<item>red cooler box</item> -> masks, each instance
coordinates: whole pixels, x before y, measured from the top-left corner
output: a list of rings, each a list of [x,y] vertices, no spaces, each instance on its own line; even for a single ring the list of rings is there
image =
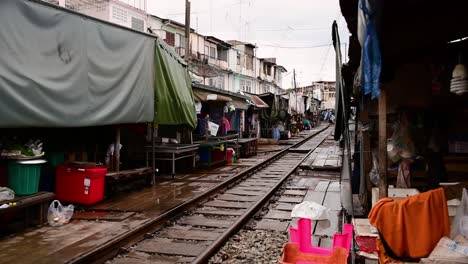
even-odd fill
[[[69,167],[64,164],[56,166],[56,199],[63,201],[87,205],[94,204],[104,199],[104,188],[105,176],[107,172],[107,168],[102,167],[90,168],[79,168]]]

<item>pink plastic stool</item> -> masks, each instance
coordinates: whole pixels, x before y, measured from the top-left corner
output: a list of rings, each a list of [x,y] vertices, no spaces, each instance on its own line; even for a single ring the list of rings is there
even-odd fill
[[[290,227],[290,242],[297,243],[301,252],[322,255],[331,255],[334,248],[338,247],[346,249],[349,256],[349,252],[351,248],[352,237],[353,233],[353,224],[344,224],[342,234],[335,234],[333,238],[333,243],[332,248],[327,248],[317,247],[312,245],[311,226],[311,220],[306,218],[300,218],[298,221],[298,227],[296,228]]]

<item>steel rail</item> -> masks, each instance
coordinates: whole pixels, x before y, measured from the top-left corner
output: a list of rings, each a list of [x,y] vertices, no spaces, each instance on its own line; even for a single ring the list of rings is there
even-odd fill
[[[201,253],[198,257],[191,262],[197,264],[203,263],[207,263],[210,257],[216,253],[220,247],[224,245],[230,237],[244,227],[244,226],[270,199],[283,184],[296,170],[299,166],[313,151],[313,149],[308,152],[309,153],[304,153],[304,157],[289,170],[265,195],[251,207],[232,225],[216,239],[213,243],[209,245],[207,249]]]
[[[166,222],[190,209],[195,207],[200,203],[208,199],[223,189],[247,176],[248,176],[263,168],[288,153],[289,149],[297,147],[303,144],[317,135],[326,130],[329,126],[328,125],[323,128],[310,135],[298,142],[282,150],[263,161],[251,167],[236,174],[225,181],[190,199],[173,208],[157,217],[152,219],[133,230],[116,236],[105,243],[96,247],[92,250],[83,253],[69,260],[65,263],[75,264],[88,263],[102,263],[116,256],[124,248],[137,243],[143,240],[147,234],[154,233],[163,226]],[[300,163],[280,181],[283,182],[290,174],[296,170]],[[234,226],[238,227],[244,222],[236,221]],[[258,207],[261,202],[257,202],[254,207]],[[281,185],[280,183],[275,186],[276,190]],[[209,247],[211,253],[214,248]],[[261,200],[267,199],[265,195]],[[232,232],[235,228],[229,228]],[[305,154],[304,158],[309,156]],[[219,246],[219,242],[216,244]]]

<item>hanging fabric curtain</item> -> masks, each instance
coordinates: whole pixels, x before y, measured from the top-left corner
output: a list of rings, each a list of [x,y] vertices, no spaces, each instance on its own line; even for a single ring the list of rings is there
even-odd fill
[[[161,40],[157,38],[155,48],[155,83],[154,87],[155,95],[155,124],[164,125],[186,125],[192,128],[196,128],[196,115],[194,101],[191,84],[191,78],[184,61]]]
[[[364,95],[369,95],[370,93],[372,99],[378,98],[380,94],[380,85],[381,63],[382,65],[379,41],[374,23],[374,18],[366,3],[366,0],[360,0],[360,9],[362,10],[365,20],[365,33],[363,49],[363,60],[362,58],[363,67],[362,67],[364,83],[363,82]]]

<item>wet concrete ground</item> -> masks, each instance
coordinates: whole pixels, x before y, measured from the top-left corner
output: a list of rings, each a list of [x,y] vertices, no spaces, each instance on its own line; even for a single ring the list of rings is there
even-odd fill
[[[65,226],[59,227],[44,226],[6,237],[0,240],[0,263],[65,263],[95,247],[111,240],[115,237],[137,228],[146,222],[191,198],[241,171],[262,161],[269,156],[291,144],[299,141],[314,131],[304,131],[301,135],[279,145],[258,145],[258,156],[244,159],[240,159],[238,163],[208,170],[197,171],[191,174],[177,175],[175,180],[162,176],[156,185],[142,190],[124,194],[114,197],[87,209],[89,211],[102,211],[135,212],[133,216],[121,221],[73,220]]]

